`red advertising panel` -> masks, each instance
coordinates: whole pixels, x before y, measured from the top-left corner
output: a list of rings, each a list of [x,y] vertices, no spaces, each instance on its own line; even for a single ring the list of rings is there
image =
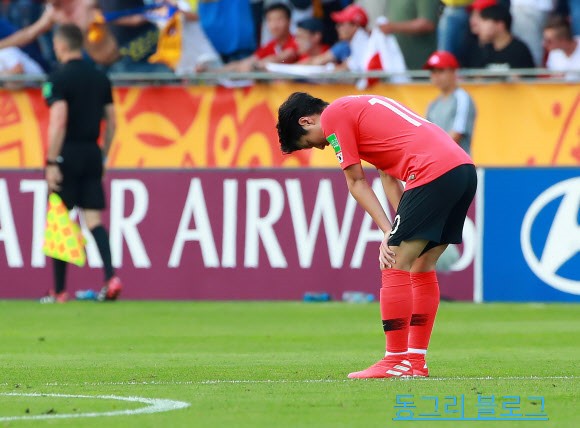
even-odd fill
[[[338,169],[216,170],[199,170],[146,171],[111,171],[105,183],[110,203],[104,217],[109,228],[113,262],[125,285],[123,299],[254,299],[258,300],[299,299],[308,291],[328,291],[337,300],[345,290],[364,291],[377,295],[381,284],[378,263],[378,247],[382,234],[348,194],[342,173]],[[40,172],[0,171],[0,298],[37,298],[52,286],[51,263],[42,253],[47,191]],[[439,274],[443,299],[473,300],[475,232],[473,206],[464,231],[464,245],[459,247],[459,259],[449,272]],[[86,230],[88,264],[84,267],[69,266],[68,291],[100,287],[102,279],[99,254],[89,234]],[[378,177],[370,170],[369,178],[375,190],[385,203]]]

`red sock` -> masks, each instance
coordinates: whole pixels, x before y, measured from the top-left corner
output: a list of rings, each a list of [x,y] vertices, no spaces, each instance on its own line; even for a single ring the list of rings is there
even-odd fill
[[[435,270],[428,272],[414,272],[410,274],[412,286],[413,300],[413,307],[412,316],[409,333],[409,344],[410,352],[417,351],[425,351],[419,353],[425,353],[428,347],[440,299],[439,286]]]
[[[380,291],[380,304],[383,327],[386,337],[386,349],[388,353],[403,353],[407,352],[408,346],[409,328],[412,312],[412,293],[410,276],[409,272],[393,269],[386,269],[382,271],[382,287]]]

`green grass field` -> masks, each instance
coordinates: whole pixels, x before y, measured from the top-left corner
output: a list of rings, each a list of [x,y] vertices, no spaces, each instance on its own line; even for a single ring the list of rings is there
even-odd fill
[[[74,302],[63,305],[40,305],[34,302],[0,301],[0,426],[127,427],[302,427],[466,427],[580,427],[579,395],[580,305],[485,305],[442,303],[428,357],[432,378],[426,379],[348,380],[345,374],[368,366],[381,357],[384,344],[377,305],[278,303],[120,302],[109,304]],[[474,414],[477,395],[495,395],[498,404],[504,396],[521,396],[521,412],[539,411],[539,400],[527,396],[543,396],[549,421],[445,422],[420,422],[392,421],[396,414],[395,401],[398,394],[412,394],[419,409],[430,402],[425,396],[439,397],[441,412],[447,396],[464,397],[466,413]],[[134,410],[148,407],[148,403],[119,400],[109,396],[172,400],[191,404],[185,408],[157,413],[131,414]],[[63,417],[58,419],[13,419],[36,416]],[[128,411],[126,415],[104,417],[104,413]],[[22,394],[63,394],[63,397]],[[93,414],[75,419],[66,415]]]

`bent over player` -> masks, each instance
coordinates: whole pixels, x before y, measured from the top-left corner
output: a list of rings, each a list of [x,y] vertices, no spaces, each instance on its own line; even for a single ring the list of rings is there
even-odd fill
[[[349,374],[348,378],[382,378],[408,376],[429,376],[425,357],[439,303],[439,290],[435,267],[438,258],[450,243],[461,243],[463,225],[477,186],[476,170],[471,159],[443,130],[394,100],[376,95],[351,96],[340,98],[330,104],[306,93],[296,92],[279,107],[277,128],[282,152],[289,153],[303,149],[332,147],[345,176],[350,193],[372,218],[385,235],[379,250],[379,263],[382,274],[382,285],[380,291],[380,305],[383,327],[386,337],[386,356],[367,369]],[[363,159],[378,169],[387,199],[397,212],[392,225],[366,178],[361,163]],[[404,192],[401,181],[407,182]]]

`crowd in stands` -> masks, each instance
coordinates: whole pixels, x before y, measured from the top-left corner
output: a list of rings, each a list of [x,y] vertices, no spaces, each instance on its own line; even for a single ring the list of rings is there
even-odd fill
[[[283,71],[307,74],[333,70],[363,71],[380,69],[394,73],[423,69],[433,51],[450,52],[462,67],[494,70],[547,68],[570,80],[580,80],[580,0],[164,0],[0,0],[0,74],[41,74],[57,67],[52,48],[51,31],[61,23],[75,23],[85,33],[85,55],[105,70],[114,73],[174,72],[178,73],[215,72]]]

